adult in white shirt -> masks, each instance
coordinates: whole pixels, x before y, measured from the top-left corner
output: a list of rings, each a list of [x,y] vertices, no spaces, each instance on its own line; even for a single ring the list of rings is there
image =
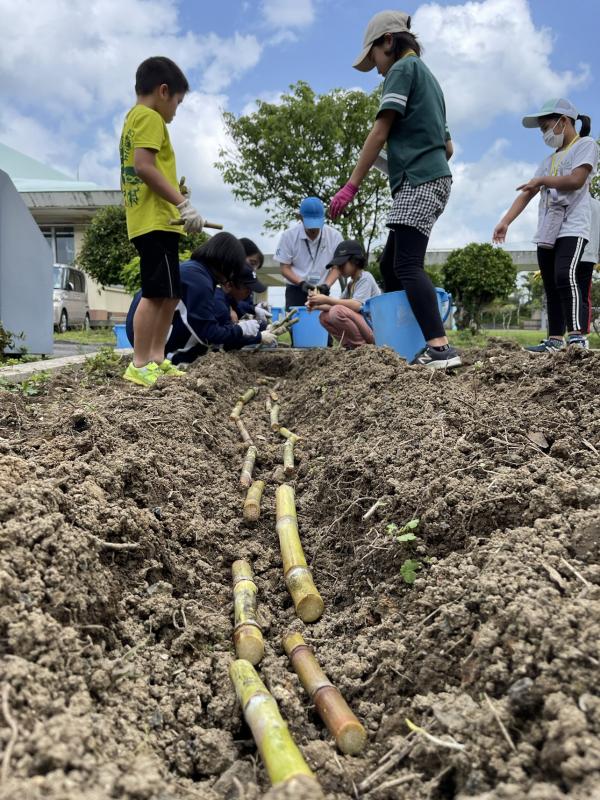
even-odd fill
[[[320,294],[329,295],[330,289],[339,277],[339,269],[330,266],[337,246],[343,239],[342,235],[335,229],[325,224],[325,210],[322,201],[314,196],[303,200],[299,209],[301,221],[287,230],[282,235],[275,254],[274,259],[280,263],[280,270],[286,282],[286,308],[305,305],[310,290],[318,289]]]

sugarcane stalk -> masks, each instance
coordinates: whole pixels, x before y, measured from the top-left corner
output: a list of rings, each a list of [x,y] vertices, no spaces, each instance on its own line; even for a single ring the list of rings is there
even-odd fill
[[[289,440],[294,444],[295,444],[299,441],[301,437],[284,427],[280,427],[279,430],[280,435]]]
[[[244,406],[244,402],[238,401],[230,413],[230,419],[235,420],[239,419]]]
[[[273,327],[280,327],[286,324],[290,321],[299,314],[297,309],[291,309],[283,318],[277,321]]]
[[[244,394],[240,396],[239,400],[242,404],[246,404],[252,400],[256,396],[258,392],[258,388],[254,387],[250,387]]]
[[[271,399],[268,395],[265,401],[265,405],[266,411],[270,414],[272,407],[272,403]]]
[[[257,455],[257,448],[250,444],[244,460],[240,479],[240,483],[242,487],[247,489],[251,487],[252,483],[252,475]]]
[[[302,685],[306,691],[341,752],[355,756],[362,751],[366,743],[366,730],[356,717],[337,688],[333,686],[320,666],[312,651],[306,644],[301,634],[296,633],[283,636],[283,647]]]
[[[244,443],[250,446],[253,446],[253,441],[244,424],[241,419],[237,418],[235,421],[237,427],[240,433],[242,439]]]
[[[300,776],[315,778],[290,734],[287,725],[281,716],[276,701],[268,691],[253,667],[247,660],[236,660],[231,664],[229,672],[246,721],[252,733],[272,785],[278,785]]]
[[[244,520],[248,522],[256,522],[260,517],[260,505],[265,486],[264,481],[258,480],[253,483],[248,490],[244,505],[243,512]]]
[[[283,447],[283,458],[284,474],[287,479],[293,476],[295,472],[294,451],[294,445],[292,440],[288,439]]]
[[[278,431],[280,427],[279,418],[280,407],[278,403],[274,403],[271,408],[270,415],[271,427],[274,432]]]
[[[279,395],[273,390],[269,390],[269,396],[272,402],[277,403],[281,402],[280,401]]]
[[[303,552],[298,530],[297,518],[293,488],[285,483],[278,487],[276,494],[276,507],[277,529],[282,557],[284,574],[286,585],[294,603],[297,615],[305,622],[312,622],[316,620],[322,615],[324,608],[323,600],[315,586]]]
[[[256,617],[256,602],[257,588],[254,582],[250,564],[244,560],[236,560],[232,566],[232,571],[234,602],[234,641],[237,657],[245,659],[254,665],[258,664],[264,655],[264,643],[262,633]]]

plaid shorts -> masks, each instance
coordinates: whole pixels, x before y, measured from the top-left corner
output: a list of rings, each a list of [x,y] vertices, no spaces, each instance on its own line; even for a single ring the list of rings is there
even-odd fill
[[[404,225],[413,227],[429,238],[434,224],[445,208],[450,195],[452,180],[451,176],[444,176],[414,187],[405,178],[394,196],[392,207],[387,220],[387,226]]]

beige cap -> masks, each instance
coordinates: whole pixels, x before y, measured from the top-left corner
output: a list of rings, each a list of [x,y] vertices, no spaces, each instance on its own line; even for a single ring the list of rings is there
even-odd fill
[[[361,53],[352,66],[359,71],[367,72],[374,68],[374,64],[369,56],[370,50],[374,42],[387,33],[393,33],[408,32],[410,28],[411,19],[410,15],[400,11],[389,10],[380,12],[371,19],[366,29],[363,41],[363,48]]]

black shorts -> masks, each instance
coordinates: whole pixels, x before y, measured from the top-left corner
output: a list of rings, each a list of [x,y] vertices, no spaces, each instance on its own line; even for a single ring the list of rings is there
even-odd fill
[[[178,247],[180,234],[175,232],[159,231],[154,231],[135,237],[131,240],[140,255],[140,267],[142,296],[148,298],[181,298],[181,290]]]

